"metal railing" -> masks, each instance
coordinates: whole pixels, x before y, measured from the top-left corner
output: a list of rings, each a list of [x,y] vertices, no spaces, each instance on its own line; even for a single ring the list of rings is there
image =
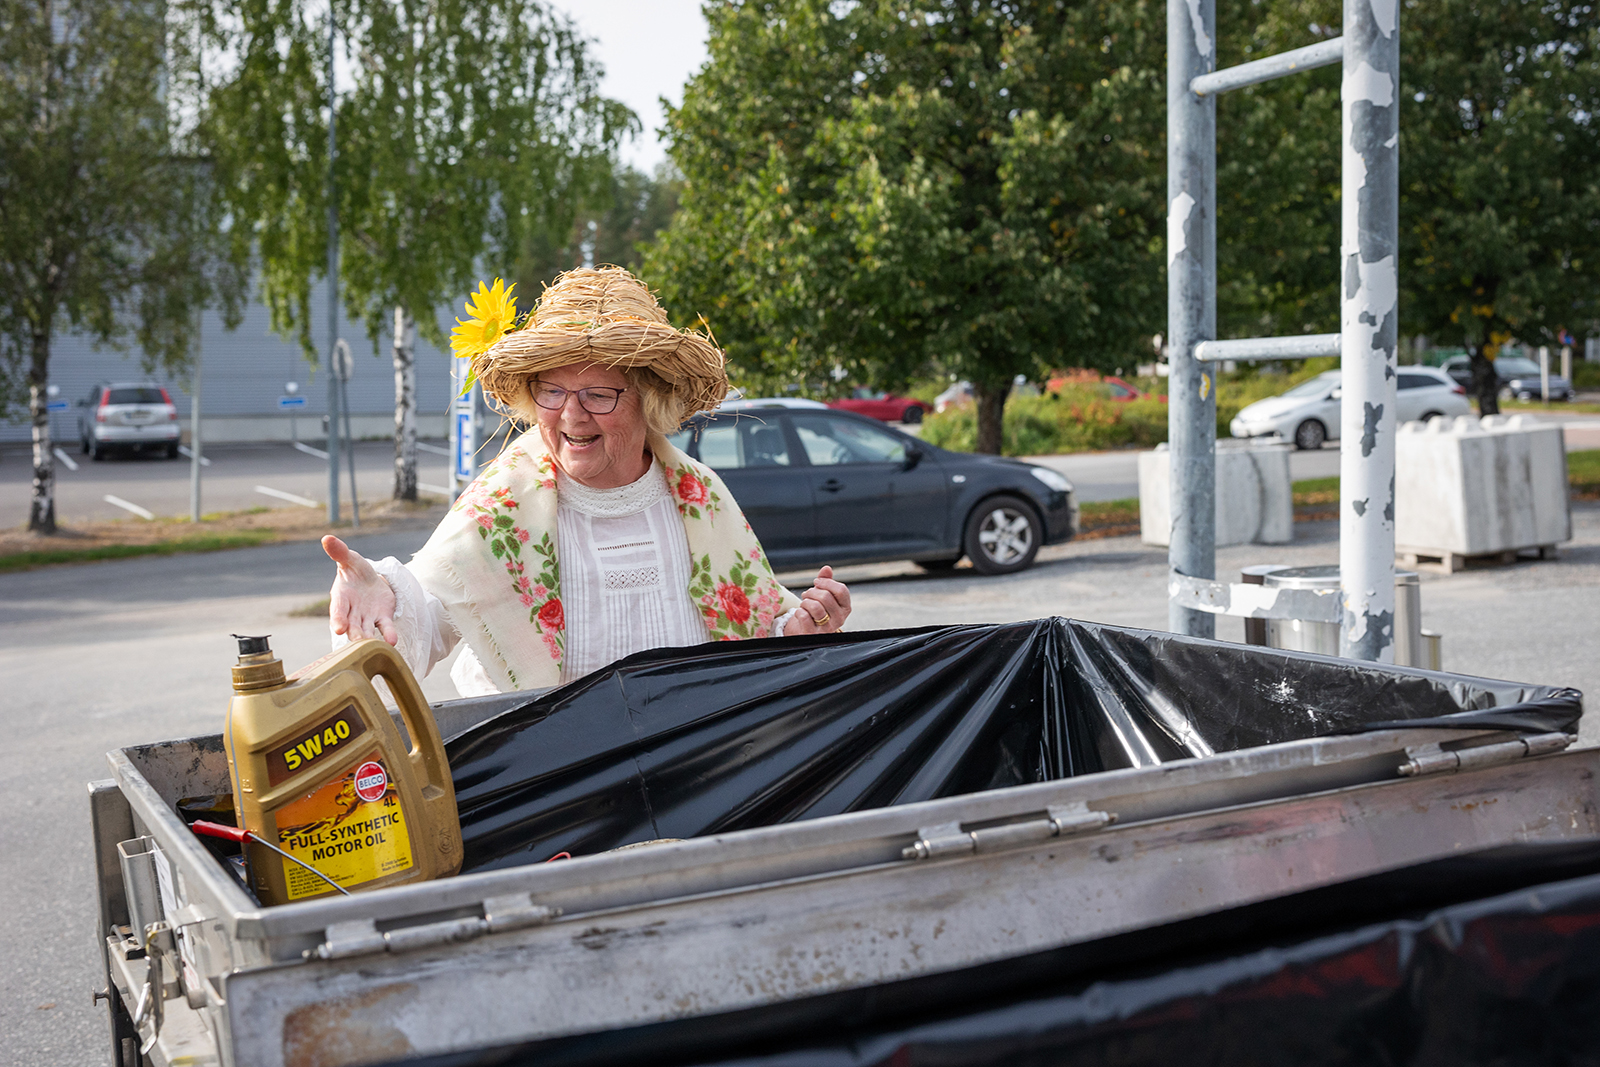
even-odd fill
[[[1215,579],[1215,451],[1216,397],[1211,364],[1225,360],[1280,359],[1339,354],[1341,358],[1340,653],[1357,658],[1392,663],[1394,640],[1394,534],[1395,364],[1397,333],[1399,3],[1345,0],[1343,37],[1215,72],[1215,0],[1168,0],[1168,155],[1169,441],[1172,469],[1169,624],[1176,633],[1213,637],[1213,615],[1195,608],[1188,579]],[[1342,62],[1341,329],[1338,334],[1216,341],[1216,94],[1335,63]]]

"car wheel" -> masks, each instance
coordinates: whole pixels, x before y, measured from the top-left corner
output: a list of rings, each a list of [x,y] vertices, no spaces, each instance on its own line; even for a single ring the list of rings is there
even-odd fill
[[[914,561],[923,570],[930,573],[940,573],[947,572],[955,567],[963,557],[959,555],[942,559]]]
[[[1430,422],[1435,418],[1444,418],[1443,413],[1436,411],[1430,411],[1424,413],[1419,420],[1425,424]]]
[[[903,413],[902,418],[902,422],[906,424],[920,424],[923,418],[923,412],[921,408],[917,406],[908,406]]]
[[[179,455],[179,445],[176,441],[166,446],[165,455],[167,459],[177,459]]]
[[[966,554],[976,570],[985,575],[1007,574],[1023,570],[1032,564],[1042,541],[1041,523],[1032,507],[1018,497],[1003,495],[984,500],[967,519],[964,540]]]
[[[1320,449],[1326,440],[1326,429],[1320,421],[1313,419],[1308,419],[1300,424],[1296,429],[1294,435],[1294,442],[1298,449],[1307,451]]]
[[[105,460],[106,454],[105,448],[95,438],[91,436],[88,441],[87,453],[92,460],[97,462]]]
[[[88,437],[80,436],[80,450],[82,455],[89,455],[91,450]]]

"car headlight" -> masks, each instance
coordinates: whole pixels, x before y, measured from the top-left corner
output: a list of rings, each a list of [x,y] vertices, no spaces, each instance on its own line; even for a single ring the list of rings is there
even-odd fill
[[[1062,475],[1052,469],[1034,466],[1029,468],[1032,475],[1054,491],[1063,492],[1072,492],[1072,484]]]

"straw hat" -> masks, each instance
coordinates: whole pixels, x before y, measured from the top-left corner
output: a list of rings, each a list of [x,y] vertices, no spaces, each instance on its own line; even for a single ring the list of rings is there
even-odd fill
[[[503,404],[520,409],[529,399],[527,381],[539,372],[577,363],[593,362],[612,367],[649,369],[666,383],[683,417],[718,406],[728,391],[724,354],[708,335],[673,328],[651,291],[626,269],[614,266],[568,270],[545,289],[526,326],[507,332],[474,359],[473,367],[486,392]]]

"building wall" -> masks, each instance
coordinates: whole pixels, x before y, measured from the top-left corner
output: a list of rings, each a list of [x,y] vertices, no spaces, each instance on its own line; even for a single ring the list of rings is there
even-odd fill
[[[297,414],[297,435],[306,440],[320,437],[328,400],[325,368],[311,366],[296,344],[271,332],[267,307],[252,300],[238,329],[228,332],[215,312],[205,314],[201,334],[203,439],[211,442],[289,440],[290,417],[276,406],[288,382],[296,382],[307,403]],[[190,408],[189,380],[142,371],[140,351],[97,350],[83,335],[61,331],[53,339],[49,381],[60,388],[56,399],[75,404],[98,382],[154,381],[166,387],[178,408],[187,439]],[[352,348],[354,368],[349,386],[350,410],[357,437],[383,437],[393,433],[394,383],[389,332],[380,336],[377,356],[362,324],[340,316],[340,332]],[[451,389],[449,356],[418,337],[415,355],[419,434],[424,437],[443,437]],[[326,286],[320,283],[313,291],[312,336],[320,352],[326,347]],[[25,410],[19,419],[0,422],[0,443],[30,440],[31,433]],[[53,415],[52,433],[60,440],[76,440],[77,407]]]

